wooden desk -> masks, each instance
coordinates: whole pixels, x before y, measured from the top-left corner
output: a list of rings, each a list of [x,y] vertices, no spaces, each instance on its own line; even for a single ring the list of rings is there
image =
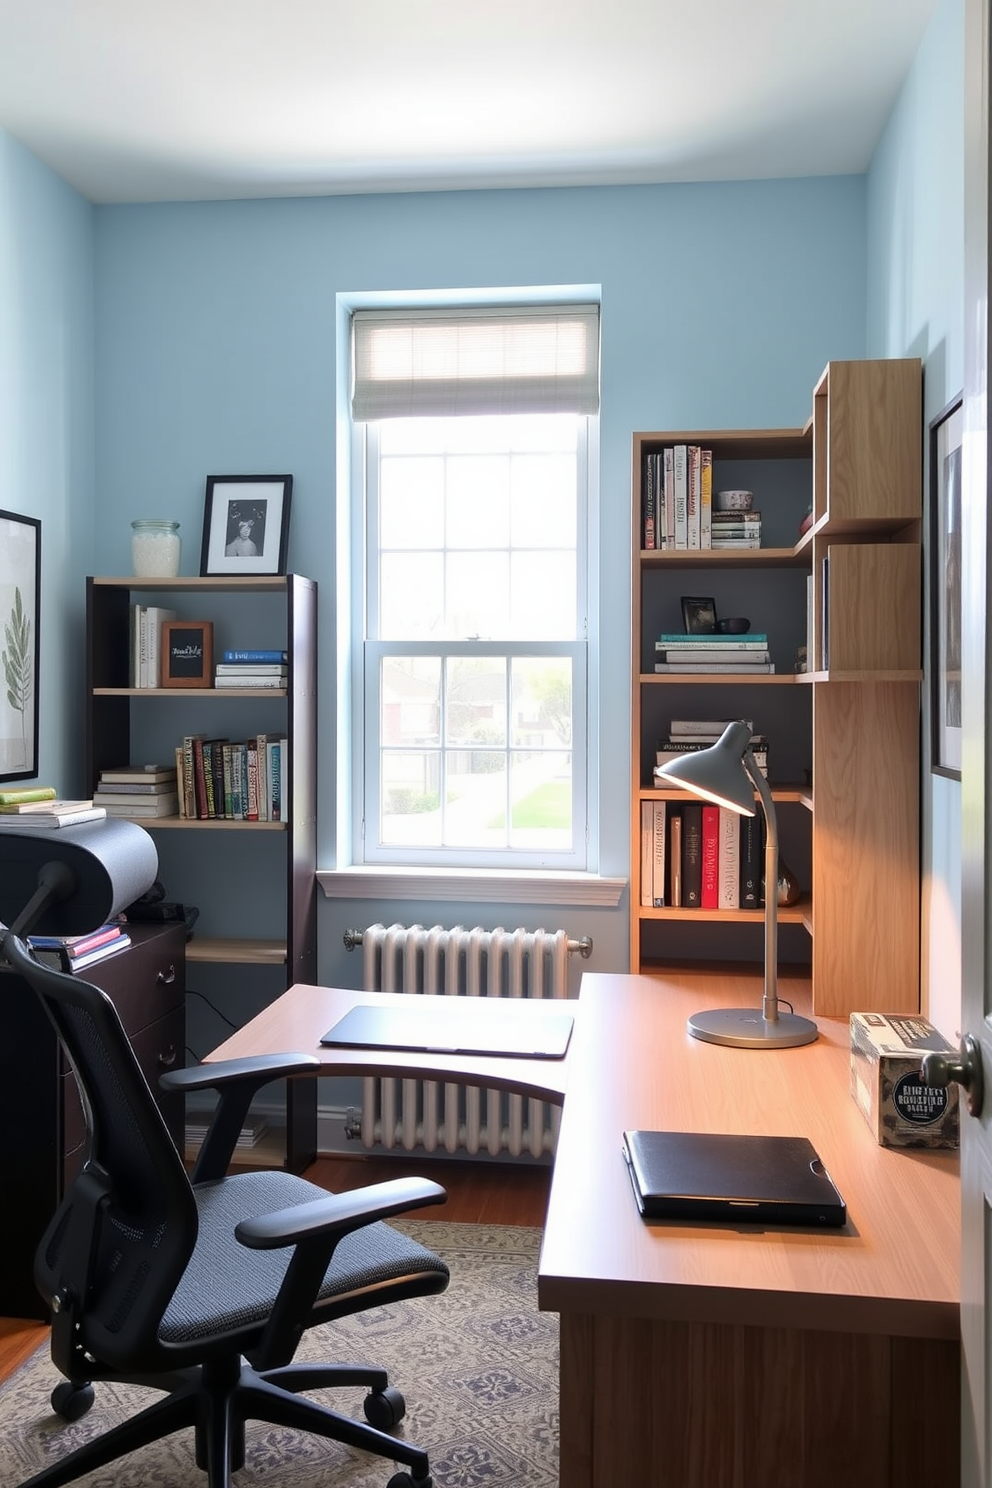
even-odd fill
[[[318,1054],[327,1074],[409,1074],[490,1084],[565,1102],[538,1281],[540,1306],[561,1317],[561,1482],[569,1488],[612,1488],[620,1483],[680,1488],[892,1488],[911,1482],[957,1484],[959,1361],[959,1204],[956,1155],[879,1149],[849,1093],[847,1021],[821,1020],[818,1042],[803,1049],[743,1051],[699,1043],[684,1031],[691,1010],[761,1001],[758,980],[689,973],[666,979],[586,973],[567,1061],[495,1060],[323,1048],[318,1038],[336,1017],[370,994],[295,986],[213,1054],[213,1058],[295,1049]],[[849,1223],[841,1232],[763,1231],[756,1227],[646,1225],[636,1211],[620,1149],[621,1131],[633,1126],[808,1135],[848,1203]],[[779,993],[809,1013],[805,984],[781,980]]]
[[[681,1488],[885,1488],[911,1482],[957,1484],[959,1357],[959,1203],[956,1153],[897,1152],[877,1146],[848,1090],[848,1022],[819,1019],[819,1041],[802,1049],[746,1051],[700,1043],[684,1031],[688,1014],[703,1007],[760,1005],[758,981],[689,974],[671,979],[586,974],[581,987],[582,1012],[569,1053],[569,1074],[539,1276],[540,1306],[561,1314],[561,1482],[570,1488],[651,1483]],[[832,1233],[643,1223],[635,1207],[619,1145],[624,1127],[806,1135],[812,1140],[848,1204],[848,1226]],[[779,992],[809,1014],[804,985],[782,982]]]

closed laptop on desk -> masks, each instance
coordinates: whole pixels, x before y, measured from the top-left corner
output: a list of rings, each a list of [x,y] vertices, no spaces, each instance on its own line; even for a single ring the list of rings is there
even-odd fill
[[[645,1218],[747,1222],[782,1225],[840,1226],[846,1222],[846,1207],[811,1143],[803,1137],[722,1135],[630,1129],[623,1134],[623,1150],[638,1207]]]
[[[571,1014],[553,1010],[535,1002],[519,1006],[501,999],[454,997],[440,1000],[443,1006],[414,997],[409,1008],[363,1004],[353,1007],[321,1037],[321,1044],[332,1046],[524,1058],[564,1058],[574,1022]]]

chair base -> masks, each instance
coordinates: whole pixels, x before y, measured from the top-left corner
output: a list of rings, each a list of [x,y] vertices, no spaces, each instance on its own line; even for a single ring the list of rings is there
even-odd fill
[[[298,1395],[297,1391],[356,1384],[368,1387],[372,1401],[385,1392],[390,1400],[400,1400],[400,1408],[374,1412],[398,1420],[402,1414],[402,1398],[389,1389],[385,1370],[335,1365],[291,1365],[263,1372],[256,1371],[243,1359],[215,1361],[154,1383],[170,1393],[133,1417],[25,1481],[20,1488],[59,1488],[138,1449],[183,1429],[194,1429],[196,1465],[207,1475],[207,1488],[231,1488],[231,1474],[243,1466],[245,1458],[245,1422],[255,1420],[331,1439],[406,1466],[412,1488],[431,1488],[428,1454],[385,1432]],[[146,1376],[133,1381],[147,1385],[153,1382]]]

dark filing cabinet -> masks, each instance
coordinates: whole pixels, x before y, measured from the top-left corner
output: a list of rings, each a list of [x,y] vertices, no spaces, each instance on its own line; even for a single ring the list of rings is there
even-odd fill
[[[7,970],[0,978],[3,1015],[0,1027],[0,1112],[6,1192],[5,1264],[0,1270],[0,1316],[44,1318],[47,1313],[32,1281],[35,1249],[68,1181],[77,1171],[85,1156],[85,1123],[75,1081],[39,999],[21,979]],[[184,1112],[182,1095],[165,1095],[158,1088],[158,1076],[167,1069],[185,1064],[185,928],[183,923],[129,926],[132,945],[82,971],[79,976],[104,990],[115,1003],[146,1079],[156,1096],[179,1152],[183,1152]]]

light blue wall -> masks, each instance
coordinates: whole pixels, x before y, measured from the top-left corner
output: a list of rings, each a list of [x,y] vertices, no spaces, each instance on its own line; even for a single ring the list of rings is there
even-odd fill
[[[100,548],[95,526],[93,474],[93,209],[7,134],[0,130],[0,509],[41,519],[42,580],[39,778],[68,796],[82,793],[83,652],[80,624],[84,609],[83,579]]]
[[[97,214],[97,481],[95,507],[110,572],[128,572],[128,524],[135,515],[166,514],[182,521],[185,573],[197,573],[206,474],[290,470],[295,476],[289,564],[319,579],[324,627],[332,618],[335,560],[331,514],[335,497],[335,296],[340,292],[448,289],[589,283],[603,286],[600,548],[601,688],[599,708],[603,873],[626,876],[628,870],[630,651],[629,628],[630,439],[633,429],[800,425],[810,414],[812,387],[827,360],[865,354],[865,179],[830,178],[763,183],[341,197],[332,199],[99,208]],[[356,980],[360,969],[341,949],[341,930],[382,918],[557,925],[596,937],[595,970],[627,968],[627,898],[616,911],[402,904],[320,903],[320,975],[327,981]],[[334,772],[333,643],[325,632],[320,677],[321,864],[332,865]]]
[[[874,158],[868,177],[868,354],[876,356],[919,355],[924,362],[925,426],[963,389],[964,146],[964,0],[943,0],[926,34]],[[960,1009],[960,915],[961,785],[930,773],[928,690],[924,687],[923,844],[924,889],[922,961],[925,1003],[934,1022],[949,1036],[956,1039]],[[921,457],[926,475],[930,474],[925,439]]]

